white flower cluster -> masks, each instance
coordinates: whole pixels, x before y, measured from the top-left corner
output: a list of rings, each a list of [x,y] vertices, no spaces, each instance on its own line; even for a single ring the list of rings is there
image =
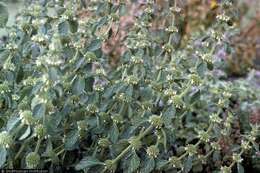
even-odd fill
[[[9,43],[6,45],[6,49],[11,50],[9,51],[14,51],[18,49],[18,46],[15,44]]]
[[[40,34],[32,36],[31,40],[32,38],[32,41],[39,43],[43,43],[49,38],[47,36],[42,34]]]
[[[131,61],[135,64],[143,64],[143,59],[140,57],[136,56],[132,56]]]
[[[5,62],[3,65],[3,69],[6,70],[14,71],[15,69],[15,65],[11,62]]]
[[[213,123],[219,123],[217,124],[221,123],[222,119],[217,115],[219,114],[214,113],[210,115],[210,121]]]
[[[228,22],[230,19],[230,17],[225,14],[220,14],[216,16],[217,19],[221,21]]]

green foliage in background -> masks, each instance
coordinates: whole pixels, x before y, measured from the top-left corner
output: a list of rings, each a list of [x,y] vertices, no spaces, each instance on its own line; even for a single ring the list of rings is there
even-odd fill
[[[174,38],[179,31],[175,21],[183,10],[175,4],[169,7],[167,17],[172,19],[167,28],[163,28],[159,36],[150,30],[150,23],[153,19],[156,4],[152,1],[146,2],[144,10],[136,19],[124,41],[126,49],[121,56],[117,67],[110,68],[107,55],[102,52],[102,44],[113,35],[112,26],[117,25],[126,8],[124,1],[116,3],[101,0],[93,1],[87,4],[91,17],[79,19],[76,13],[80,8],[77,0],[68,2],[48,0],[33,3],[17,17],[17,24],[8,30],[8,40],[0,44],[0,167],[9,169],[26,168],[44,168],[54,172],[124,172],[129,173],[138,172],[142,173],[157,172],[200,172],[207,170],[228,173],[234,170],[243,173],[243,159],[250,161],[252,154],[258,152],[257,136],[258,126],[248,123],[241,129],[236,126],[246,109],[252,106],[259,106],[259,89],[251,85],[247,86],[247,81],[232,82],[221,80],[216,73],[213,56],[218,46],[229,46],[225,33],[233,33],[235,29],[227,24],[232,7],[232,3],[224,1],[221,5],[221,12],[212,26],[203,33],[194,35],[184,48],[175,48]],[[198,49],[193,43],[200,39],[202,47]],[[235,139],[231,137],[237,129],[240,135]],[[242,104],[244,109],[234,107]],[[100,33],[99,28],[107,28]]]
[[[6,6],[4,6],[6,5],[0,2],[0,26],[1,28],[5,26],[8,20],[8,14],[9,16],[8,11]]]

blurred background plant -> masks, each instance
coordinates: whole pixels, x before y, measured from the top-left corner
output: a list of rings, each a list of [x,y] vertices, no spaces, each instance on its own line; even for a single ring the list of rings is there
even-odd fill
[[[239,32],[231,36],[232,49],[224,47],[220,49],[216,53],[216,58],[225,62],[221,64],[221,68],[231,77],[236,77],[245,76],[252,68],[259,69],[260,63],[260,29],[259,25],[260,15],[259,8],[260,10],[259,0],[254,0],[248,1],[240,0],[238,1],[234,1],[234,6],[233,11],[229,12],[233,15],[232,22],[230,19],[230,25],[241,28]],[[179,32],[175,34],[174,39],[176,43],[175,47],[184,47],[187,43],[187,41],[192,35],[204,32],[215,20],[219,7],[220,0],[187,0],[183,1],[178,1],[178,6],[181,7],[184,12],[177,18],[176,22]],[[103,51],[109,55],[110,61],[113,66],[117,65],[118,58],[125,50],[122,43],[128,31],[129,27],[133,26],[135,20],[135,16],[141,15],[146,0],[137,0],[135,1],[127,1],[128,4],[125,10],[125,15],[121,17],[119,27],[113,29],[112,36],[103,46]],[[168,7],[175,1],[156,0],[155,17],[151,25],[150,30],[153,31],[154,36],[160,38],[160,34],[163,34],[164,27],[165,27],[171,18],[167,17],[167,13]],[[81,18],[88,17],[83,9],[79,14]],[[86,7],[87,1],[84,4]]]

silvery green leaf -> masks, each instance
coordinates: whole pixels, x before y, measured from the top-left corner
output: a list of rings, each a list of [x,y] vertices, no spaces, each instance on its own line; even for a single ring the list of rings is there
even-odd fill
[[[78,142],[79,136],[79,134],[78,130],[74,129],[76,130],[72,130],[67,134],[66,134],[64,143],[66,151],[67,150],[73,150],[75,146],[74,145]]]
[[[193,157],[192,156],[188,156],[184,161],[184,168],[183,172],[185,173],[189,173],[192,168]]]
[[[100,165],[104,165],[105,164],[99,161],[99,160],[95,158],[90,156],[87,156],[85,157],[81,160],[80,161],[77,165],[76,163],[75,169],[77,170],[81,170],[90,168],[94,166]]]
[[[238,173],[244,173],[245,171],[243,166],[239,163],[237,163],[237,169]]]
[[[83,94],[81,93],[84,91],[85,87],[85,79],[82,77],[77,77],[74,82],[73,85],[72,92],[77,95]]]
[[[3,147],[0,146],[0,167],[1,169],[6,161],[7,154],[7,150]]]
[[[4,6],[4,4],[0,2],[0,28],[1,28],[5,27],[6,23],[7,23],[9,14],[7,8],[5,4]]]
[[[114,123],[110,131],[110,138],[113,143],[116,143],[118,140],[119,135],[119,131],[117,125],[115,124]]]
[[[156,163],[156,170],[163,170],[163,168],[167,165],[168,161],[166,160],[157,160]]]
[[[152,158],[147,157],[143,162],[142,165],[144,166],[140,169],[140,173],[149,173],[153,171],[155,167],[155,160]]]
[[[69,32],[69,27],[70,27],[68,22],[66,21],[62,22],[58,25],[59,34],[62,36],[67,36]]]
[[[46,104],[42,103],[39,104],[38,103],[35,107],[34,105],[33,112],[33,116],[37,118],[38,120],[38,118],[42,118],[45,114],[46,108]]]
[[[128,168],[127,166],[127,168],[126,173],[131,173],[136,172],[137,168],[138,169],[140,165],[140,159],[137,155],[135,151],[133,151],[132,154],[129,159],[126,160]]]
[[[28,125],[26,129],[21,136],[20,135],[19,140],[23,140],[30,136],[31,132],[31,127],[29,126]]]
[[[101,46],[101,40],[97,39],[95,40],[93,40],[87,48],[88,51],[94,51],[98,50]]]
[[[13,128],[17,126],[20,121],[20,118],[18,117],[13,116],[15,117],[10,117],[8,121],[6,126],[7,130],[8,132],[9,130],[9,132],[13,130]]]

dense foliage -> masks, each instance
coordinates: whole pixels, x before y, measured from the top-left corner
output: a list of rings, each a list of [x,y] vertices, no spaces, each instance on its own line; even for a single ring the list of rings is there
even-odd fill
[[[0,168],[39,168],[48,169],[52,172],[139,172],[143,173],[156,172],[187,172],[220,171],[224,173],[233,171],[243,172],[244,166],[255,165],[259,162],[257,137],[258,123],[250,124],[248,112],[252,107],[259,107],[260,90],[257,86],[256,75],[253,70],[247,80],[228,81],[223,79],[217,68],[224,63],[217,56],[217,51],[230,51],[229,38],[237,32],[232,24],[234,5],[226,0],[219,4],[217,14],[210,26],[202,31],[192,33],[183,46],[178,43],[182,28],[178,24],[182,20],[183,9],[176,2],[166,7],[163,17],[168,19],[161,28],[155,30],[151,23],[158,15],[158,5],[150,0],[141,2],[143,8],[139,14],[135,16],[133,24],[128,27],[127,34],[122,40],[122,51],[115,66],[109,64],[109,55],[103,52],[103,45],[120,31],[120,18],[128,13],[126,1],[116,2],[97,0],[85,4],[80,1],[40,0],[30,4],[18,17],[16,25],[8,28],[8,39],[0,44],[0,129]],[[80,19],[77,11],[87,4],[86,17]],[[2,26],[6,23],[5,13],[1,19]]]

